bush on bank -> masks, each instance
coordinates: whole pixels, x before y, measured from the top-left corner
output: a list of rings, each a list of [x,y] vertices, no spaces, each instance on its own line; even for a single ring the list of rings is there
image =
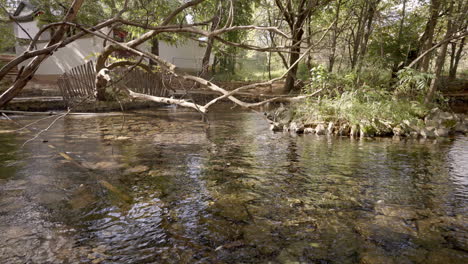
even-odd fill
[[[293,131],[301,133],[332,134],[347,136],[401,136],[424,137],[447,136],[458,132],[466,133],[468,122],[466,116],[450,113],[442,96],[438,94],[436,103],[429,105],[423,103],[424,96],[427,91],[431,76],[427,74],[421,74],[413,70],[406,69],[399,72],[397,81],[391,89],[385,86],[371,87],[364,82],[358,86],[356,76],[352,74],[338,76],[329,74],[323,67],[319,66],[312,69],[310,78],[311,84],[304,88],[303,93],[308,95],[320,88],[324,91],[319,98],[309,99],[286,108],[280,107],[270,117],[272,130],[280,130]]]

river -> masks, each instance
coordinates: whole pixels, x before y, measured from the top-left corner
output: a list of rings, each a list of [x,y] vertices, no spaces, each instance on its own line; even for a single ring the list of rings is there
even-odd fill
[[[39,130],[12,132],[19,127],[9,120],[0,120],[0,263],[422,263],[468,263],[468,137],[461,135],[455,137],[435,140],[384,138],[356,139],[310,135],[295,135],[271,132],[261,114],[222,107],[209,114],[207,123],[198,114],[188,110],[169,108],[131,112],[125,114],[69,116],[57,120],[51,128],[23,146]],[[40,118],[15,117],[15,122],[26,125]],[[30,128],[45,129],[52,118],[33,124]]]

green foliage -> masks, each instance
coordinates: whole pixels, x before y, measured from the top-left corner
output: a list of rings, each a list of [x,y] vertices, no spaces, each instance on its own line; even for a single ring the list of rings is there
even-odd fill
[[[428,110],[421,102],[404,99],[397,99],[394,95],[387,91],[380,89],[375,89],[368,87],[363,87],[350,91],[345,91],[338,97],[324,97],[317,101],[312,100],[296,106],[297,112],[306,117],[316,119],[327,121],[334,121],[345,120],[353,124],[357,124],[362,120],[370,120],[375,118],[384,121],[396,124],[400,123],[404,120],[410,120],[420,118],[426,114]]]
[[[303,88],[303,93],[307,94],[311,94],[320,89],[324,90],[320,93],[330,97],[334,97],[338,96],[345,91],[348,91],[354,89],[357,78],[357,74],[353,71],[345,74],[341,74],[331,73],[327,71],[323,65],[318,65],[313,67],[310,72],[310,83]]]
[[[1,25],[0,28],[0,53],[5,51],[6,50],[11,48],[14,47],[15,43],[15,38],[11,24],[6,24],[8,25]]]
[[[297,77],[302,80],[306,80],[309,79],[310,75],[306,64],[304,63],[300,63],[298,64]]]
[[[407,96],[403,98],[388,89],[384,86],[379,87],[364,85],[356,86],[357,73],[353,72],[346,74],[330,74],[323,66],[319,65],[311,69],[310,79],[312,83],[304,88],[303,93],[309,94],[319,89],[324,89],[319,100],[314,99],[310,99],[296,105],[296,113],[306,119],[310,119],[326,121],[346,121],[352,124],[358,124],[362,120],[371,120],[375,118],[379,120],[396,124],[400,123],[404,120],[409,120],[421,118],[426,114],[428,110],[417,96]],[[420,85],[423,81],[427,82],[428,75],[417,74],[411,70],[401,72],[401,85],[407,85],[411,87],[414,85]]]
[[[397,73],[398,82],[395,90],[395,94],[401,97],[405,96],[406,97],[415,98],[421,100],[427,94],[429,87],[430,82],[434,75],[432,74],[420,72],[414,69],[410,68],[404,68]]]

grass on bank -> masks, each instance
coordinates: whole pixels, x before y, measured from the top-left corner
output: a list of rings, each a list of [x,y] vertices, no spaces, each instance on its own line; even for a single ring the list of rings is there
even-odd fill
[[[411,69],[405,69],[399,72],[397,80],[392,81],[389,75],[379,74],[379,70],[368,70],[359,76],[352,72],[345,74],[329,74],[321,65],[311,69],[310,84],[304,88],[303,93],[308,94],[322,88],[323,90],[320,97],[299,103],[294,106],[294,114],[296,118],[313,121],[320,121],[347,122],[351,124],[358,124],[364,120],[376,119],[393,124],[398,124],[406,120],[416,120],[424,117],[434,105],[428,106],[423,103],[432,75],[424,73],[420,73]],[[447,103],[439,93],[436,102],[438,107],[445,108]]]

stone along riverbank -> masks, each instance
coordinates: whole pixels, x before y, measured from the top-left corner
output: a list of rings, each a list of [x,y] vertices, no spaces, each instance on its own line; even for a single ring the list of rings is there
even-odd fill
[[[290,132],[323,135],[333,135],[355,137],[394,136],[411,137],[416,138],[420,137],[425,138],[445,137],[459,133],[464,134],[468,133],[468,116],[465,114],[457,114],[443,111],[438,108],[434,108],[423,117],[406,120],[399,122],[391,122],[374,118],[369,120],[364,118],[355,124],[345,120],[331,121],[327,121],[322,118],[312,119],[298,118],[294,116],[293,110],[281,107],[270,113],[266,113],[267,118],[271,124],[270,129],[274,131],[283,131]]]

